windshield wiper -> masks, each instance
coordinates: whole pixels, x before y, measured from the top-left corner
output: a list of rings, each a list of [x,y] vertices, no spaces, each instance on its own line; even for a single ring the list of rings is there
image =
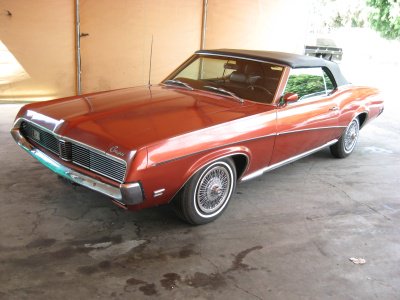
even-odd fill
[[[244,101],[243,99],[238,96],[234,93],[230,91],[226,90],[222,88],[218,88],[213,86],[205,86],[203,87],[217,92],[219,92],[228,95],[239,101],[241,103],[245,102]]]
[[[179,80],[168,80],[164,81],[164,84],[171,85],[177,85],[183,87],[184,87],[190,90],[194,90],[190,85],[186,83]]]

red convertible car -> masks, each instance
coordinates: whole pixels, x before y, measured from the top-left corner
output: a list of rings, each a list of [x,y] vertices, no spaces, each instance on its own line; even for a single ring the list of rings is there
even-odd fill
[[[276,52],[223,49],[198,51],[158,85],[122,89],[29,104],[21,108],[11,132],[17,143],[46,167],[70,181],[99,192],[112,198],[115,204],[127,209],[136,210],[171,202],[183,219],[193,224],[208,223],[222,214],[232,196],[237,182],[243,182],[329,146],[334,157],[343,158],[351,154],[356,145],[360,129],[383,112],[383,99],[376,89],[350,85],[342,75],[337,64],[319,58]]]

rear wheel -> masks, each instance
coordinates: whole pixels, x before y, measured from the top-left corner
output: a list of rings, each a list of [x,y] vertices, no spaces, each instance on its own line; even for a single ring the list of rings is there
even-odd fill
[[[339,158],[344,158],[350,155],[353,151],[357,143],[359,135],[359,131],[360,127],[358,118],[355,118],[348,126],[343,134],[340,138],[337,143],[336,143],[330,147],[330,150],[333,156]]]
[[[197,225],[208,223],[214,220],[220,216],[226,207],[236,187],[236,171],[235,166],[232,160],[229,158],[214,162],[203,168],[192,177],[177,196],[173,203],[179,216],[186,221],[192,224]]]

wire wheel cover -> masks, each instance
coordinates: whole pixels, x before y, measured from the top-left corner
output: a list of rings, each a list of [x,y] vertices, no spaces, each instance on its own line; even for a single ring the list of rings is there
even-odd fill
[[[213,213],[221,207],[227,199],[230,193],[232,177],[231,179],[230,173],[225,167],[219,166],[215,166],[209,170],[202,176],[200,181],[198,185],[196,196],[198,208],[203,212],[207,214]]]
[[[344,143],[345,151],[347,152],[351,152],[353,148],[354,148],[357,141],[358,136],[359,132],[359,127],[357,121],[353,121],[347,129],[345,135]]]

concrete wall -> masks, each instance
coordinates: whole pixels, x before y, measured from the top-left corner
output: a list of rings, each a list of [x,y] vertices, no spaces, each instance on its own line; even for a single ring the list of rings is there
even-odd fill
[[[145,1],[141,0],[121,1],[97,0],[81,0],[81,31],[90,35],[81,38],[82,74],[82,88],[83,92],[99,91],[146,84],[148,82],[151,41],[153,34],[153,50],[151,82],[158,83],[176,67],[200,47],[202,16],[202,0],[176,0],[172,1],[162,0]]]
[[[154,38],[151,82],[156,84],[196,50],[200,48],[202,27],[203,0],[121,0],[117,1],[105,0],[80,0],[81,32],[90,34],[81,38],[82,76],[82,89],[84,93],[146,84],[148,80],[150,48],[152,34]],[[74,0],[68,0],[0,0],[0,62],[3,66],[0,70],[0,100],[42,100],[76,94],[76,89]],[[232,48],[277,50],[301,53],[307,26],[308,14],[307,0],[294,1],[288,0],[208,0],[208,15],[205,48]],[[4,68],[4,59],[8,65]]]
[[[219,48],[255,49],[260,50],[273,50],[302,53],[304,45],[304,40],[306,35],[309,16],[309,4],[311,0],[300,0],[296,1],[290,0],[231,0],[227,1],[219,0],[208,0],[207,33],[205,47],[210,49]]]
[[[0,100],[11,100],[15,99],[32,100],[43,100],[75,94],[75,77],[74,24],[74,2],[70,0],[45,0],[35,1],[13,0],[0,0],[0,40],[5,47],[1,47],[0,65],[2,70],[14,70],[9,72],[0,70],[0,75],[3,82],[0,86]],[[17,69],[21,72],[25,72],[24,76],[17,75],[13,72]]]

